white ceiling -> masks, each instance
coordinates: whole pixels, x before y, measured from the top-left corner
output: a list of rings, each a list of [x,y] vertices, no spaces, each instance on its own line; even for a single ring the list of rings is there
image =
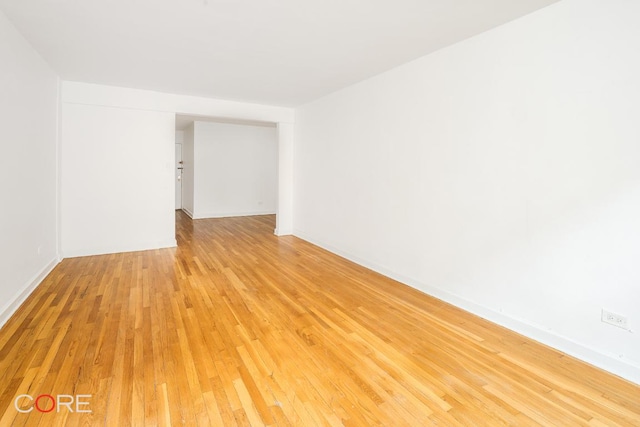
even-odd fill
[[[177,93],[289,106],[302,104],[553,3],[558,0],[0,0],[0,8],[63,79]]]

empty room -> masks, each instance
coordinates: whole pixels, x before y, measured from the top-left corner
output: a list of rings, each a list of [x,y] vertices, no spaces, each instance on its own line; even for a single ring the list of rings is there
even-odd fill
[[[3,152],[0,227],[0,426],[640,426],[640,2],[633,0],[152,0],[0,0],[0,126]]]

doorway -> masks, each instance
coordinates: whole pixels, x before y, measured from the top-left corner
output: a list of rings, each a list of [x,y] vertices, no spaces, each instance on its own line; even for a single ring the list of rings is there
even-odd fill
[[[275,128],[276,148],[276,199],[275,203],[276,225],[274,233],[279,236],[293,234],[292,218],[293,204],[293,146],[294,126],[292,121],[277,121],[245,119],[176,113],[175,121],[176,143],[181,143],[181,159],[185,168],[181,172],[181,205],[180,209],[192,218],[199,216],[195,213],[194,204],[194,179],[193,170],[194,148],[193,143],[187,143],[187,139],[190,141],[195,140],[194,121],[243,125]],[[177,174],[174,181],[178,181]],[[178,166],[176,162],[176,174]],[[176,195],[176,206],[178,199]]]

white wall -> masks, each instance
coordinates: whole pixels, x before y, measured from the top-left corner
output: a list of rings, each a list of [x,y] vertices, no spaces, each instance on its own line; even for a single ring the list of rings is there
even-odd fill
[[[56,235],[56,167],[58,80],[56,75],[44,61],[30,46],[0,11],[0,101],[0,126],[2,130],[0,180],[2,184],[0,218],[0,325],[4,324],[8,318],[35,287],[58,262]]]
[[[195,180],[194,173],[194,125],[193,123],[184,130],[182,144],[183,173],[182,192],[182,208],[189,216],[194,217],[194,184]]]
[[[73,105],[93,107],[95,121],[99,126],[100,116],[113,108],[142,112],[165,113],[172,115],[179,114],[276,123],[285,125],[278,135],[289,141],[293,141],[294,110],[289,108],[180,95],[169,94],[143,90],[131,89],[73,82],[64,82],[62,88],[62,101],[64,105]],[[278,199],[288,211],[279,212],[278,219],[280,234],[286,234],[292,230],[292,191],[280,191],[284,195]],[[133,191],[126,188],[114,188],[106,186],[101,190],[105,199],[114,199],[118,197],[114,192]],[[291,171],[293,158],[285,158],[289,163],[279,163],[277,168]],[[86,251],[73,251],[77,255],[89,255]],[[66,230],[74,230],[75,224],[69,223]],[[185,210],[189,209],[189,201],[183,200]],[[173,168],[169,174],[173,190]],[[175,129],[171,129],[171,139],[175,139]],[[99,242],[95,247],[110,247]],[[130,132],[122,128],[121,134],[125,135]],[[74,122],[63,117],[65,123]],[[144,173],[145,162],[139,172]],[[111,120],[107,115],[105,124]],[[172,213],[174,195],[172,190]],[[66,143],[64,135],[62,145]],[[80,233],[79,229],[71,233]],[[174,155],[172,146],[172,160]],[[63,229],[63,241],[65,233]]]
[[[294,124],[280,122],[277,127],[278,137],[278,201],[276,219],[276,227],[275,234],[280,236],[293,234],[293,204],[294,182],[294,147],[295,143],[294,139],[295,129]]]
[[[295,190],[294,199],[295,233],[423,290],[640,383],[640,268],[640,125],[640,25],[640,2],[621,0],[567,0],[304,106],[296,110]],[[600,322],[602,308],[628,316],[633,333]]]
[[[274,106],[192,96],[179,95],[145,90],[76,82],[64,81],[63,86],[63,101],[87,104],[118,106],[135,109],[171,112],[183,115],[197,115],[201,116],[277,123],[281,122],[293,123],[295,115],[292,108]]]
[[[175,116],[171,113],[65,103],[63,109],[61,159],[61,230],[63,255],[68,257],[150,249],[154,248],[175,246],[174,188]]]
[[[182,144],[182,143],[184,139],[184,131],[182,130],[176,130],[175,135],[175,143],[178,144]]]
[[[272,214],[276,212],[277,198],[277,161],[278,151],[276,127],[272,127],[197,121],[194,124],[194,154],[195,160],[194,171],[195,175],[194,186],[194,218],[204,218]]]
[[[175,143],[176,141],[175,149],[176,157],[174,161],[175,171],[175,178],[174,182],[175,188],[175,209],[178,210],[182,208],[182,182],[181,171],[177,169],[179,167],[179,163],[182,159],[182,143],[184,139],[184,131],[178,130],[176,132]]]

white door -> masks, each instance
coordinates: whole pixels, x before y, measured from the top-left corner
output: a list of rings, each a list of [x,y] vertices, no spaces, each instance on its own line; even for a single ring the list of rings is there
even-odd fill
[[[176,149],[175,150],[176,171],[175,188],[175,209],[177,210],[182,208],[182,173],[183,169],[182,154],[182,144],[175,144]]]

